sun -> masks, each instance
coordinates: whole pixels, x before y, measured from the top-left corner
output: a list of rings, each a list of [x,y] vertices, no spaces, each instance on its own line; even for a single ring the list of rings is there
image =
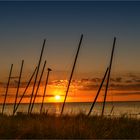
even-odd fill
[[[61,96],[60,98],[60,95],[55,95],[55,100],[58,100],[56,101],[60,100]]]

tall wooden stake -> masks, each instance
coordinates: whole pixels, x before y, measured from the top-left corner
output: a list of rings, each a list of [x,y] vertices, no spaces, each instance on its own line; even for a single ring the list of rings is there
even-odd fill
[[[29,105],[28,109],[28,113],[29,115],[31,105],[34,92],[36,84],[37,79],[40,66],[41,62],[44,49],[46,40],[45,38],[44,40],[41,52],[40,57],[37,68],[37,70],[34,83],[32,92]]]
[[[14,113],[15,114],[23,98],[24,97],[27,90],[30,84],[33,77],[34,76],[37,69],[37,67],[36,67],[31,77],[30,78],[28,83],[19,101],[19,102],[16,107]]]
[[[18,96],[19,89],[21,78],[22,72],[24,61],[23,59],[22,62],[20,71],[18,84],[17,89],[15,100],[13,111],[13,116],[14,114],[15,109]]]
[[[8,81],[6,89],[5,98],[4,96],[4,101],[2,109],[2,115],[3,115],[6,101],[8,91],[10,80],[13,67],[13,64],[11,64],[11,66],[9,74]]]
[[[114,109],[114,104],[111,109],[110,114],[111,115]]]
[[[44,71],[46,64],[46,60],[45,60],[41,74],[38,84],[36,91],[35,96],[33,100],[33,102],[31,106],[30,112],[28,113],[32,113],[32,112],[37,95],[38,91],[38,90],[40,86],[41,81]]]
[[[71,82],[73,74],[75,67],[77,59],[81,45],[83,37],[83,35],[82,33],[80,40],[78,47],[78,48],[75,58],[72,70],[69,81],[68,86],[66,92],[66,93],[62,107],[61,114],[62,116],[64,108],[67,96]]]
[[[116,41],[116,37],[114,37],[113,46],[111,56],[109,68],[109,70],[108,74],[106,87],[105,92],[104,100],[103,104],[102,113],[101,115],[103,116],[104,115],[104,111],[106,99],[108,89],[110,77],[111,70],[113,57],[114,53],[115,45]]]
[[[96,96],[93,102],[89,112],[87,116],[89,116],[90,115],[93,108],[95,104],[101,89],[105,80],[108,70],[108,67],[105,73],[99,88],[97,92]]]
[[[44,100],[46,93],[47,86],[48,82],[49,76],[50,71],[52,71],[49,67],[48,69],[47,78],[46,79],[44,91],[42,101],[40,111],[40,115],[42,112],[44,101]]]

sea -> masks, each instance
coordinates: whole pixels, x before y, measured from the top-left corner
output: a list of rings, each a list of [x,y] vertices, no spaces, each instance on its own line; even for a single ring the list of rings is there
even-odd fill
[[[130,101],[126,102],[106,102],[105,106],[104,115],[109,116],[113,116],[117,117],[124,116],[128,116],[133,117],[140,118],[140,101]],[[65,114],[74,115],[81,113],[88,114],[89,111],[91,107],[92,103],[93,102],[69,102],[71,103],[66,103],[64,109],[63,113]],[[47,112],[48,114],[52,114],[59,115],[61,111],[62,107],[62,103],[45,103],[43,106],[43,112]],[[92,111],[90,115],[101,115],[103,104],[102,102],[97,102],[92,110]],[[13,109],[14,104],[6,104],[4,112],[4,114],[8,115],[12,115]],[[27,113],[29,105],[30,104],[20,104],[18,109],[17,112],[20,112]],[[40,110],[41,104],[37,103],[38,104],[35,104],[33,109],[33,113],[40,113]],[[2,108],[2,103],[0,106],[1,110]]]

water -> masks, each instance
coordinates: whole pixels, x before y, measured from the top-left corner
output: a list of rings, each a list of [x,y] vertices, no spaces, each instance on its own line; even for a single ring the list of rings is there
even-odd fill
[[[140,102],[115,102],[112,104],[111,102],[107,102],[105,108],[105,110],[104,114],[107,115],[120,116],[125,115],[129,115],[133,116],[138,117],[140,118]],[[66,103],[64,110],[64,114],[77,114],[82,112],[83,113],[87,114],[90,108],[92,103]],[[61,111],[62,105],[62,103],[45,103],[43,107],[43,111],[46,111],[51,114],[55,114],[59,115]],[[96,103],[91,113],[91,115],[100,115],[101,113],[102,107],[102,103]],[[5,108],[4,114],[11,115],[13,110],[13,104],[7,104]],[[21,104],[18,109],[18,112],[24,112],[26,113],[28,109],[28,104]],[[34,107],[33,112],[38,113],[39,113],[41,104],[35,104]],[[113,105],[114,107],[112,113],[110,114],[112,107]],[[0,105],[0,108],[2,108],[2,105]]]

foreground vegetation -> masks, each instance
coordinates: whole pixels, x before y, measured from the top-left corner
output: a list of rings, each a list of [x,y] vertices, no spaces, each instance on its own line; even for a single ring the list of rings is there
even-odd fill
[[[114,118],[109,118],[105,117],[95,116],[88,117],[82,114],[80,114],[76,116],[70,116],[66,115],[61,117],[57,117],[54,115],[48,115],[44,114],[40,115],[38,114],[34,114],[29,116],[22,114],[14,116],[0,116],[0,138],[11,138],[15,139],[26,138],[38,138],[36,139],[45,138],[76,138],[107,138],[135,138],[139,139],[140,137],[140,120],[130,118],[126,117]]]

